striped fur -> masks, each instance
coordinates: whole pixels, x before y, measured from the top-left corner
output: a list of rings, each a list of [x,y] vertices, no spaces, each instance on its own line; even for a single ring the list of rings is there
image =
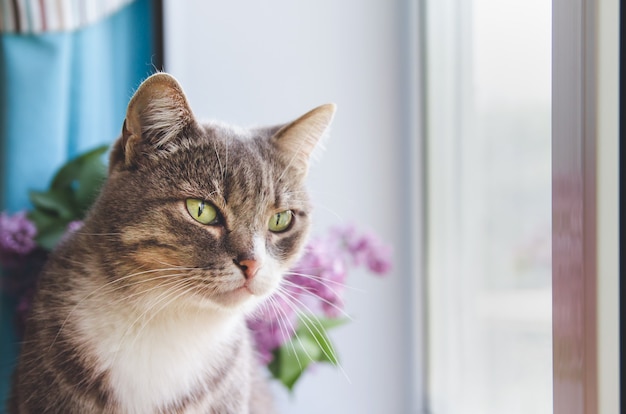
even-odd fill
[[[309,229],[310,206],[303,184],[311,142],[321,137],[335,107],[327,105],[284,127],[259,128],[246,130],[215,123],[201,124],[194,119],[178,82],[164,73],[149,78],[131,99],[123,133],[111,152],[109,177],[82,228],[55,250],[41,277],[15,377],[10,413],[239,413],[262,414],[273,412],[265,381],[257,364],[244,318],[281,283],[281,276],[299,257]],[[186,198],[204,199],[219,211],[220,223],[205,226],[194,220],[184,207]],[[295,217],[290,228],[280,234],[268,231],[268,222],[274,213],[292,209]],[[249,259],[261,265],[252,278],[240,264]],[[306,139],[306,145],[286,141]]]

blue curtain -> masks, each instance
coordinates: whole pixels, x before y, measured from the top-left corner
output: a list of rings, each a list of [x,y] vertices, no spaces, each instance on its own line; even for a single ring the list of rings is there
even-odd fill
[[[128,100],[141,81],[153,72],[153,13],[151,0],[137,0],[114,14],[90,26],[71,32],[48,33],[39,35],[0,34],[0,210],[16,211],[29,208],[28,189],[46,189],[55,170],[66,161],[79,153],[104,143],[110,144],[120,133]],[[3,293],[0,314],[0,412],[4,412],[4,405],[17,352],[17,340],[13,331],[13,311],[16,301]]]

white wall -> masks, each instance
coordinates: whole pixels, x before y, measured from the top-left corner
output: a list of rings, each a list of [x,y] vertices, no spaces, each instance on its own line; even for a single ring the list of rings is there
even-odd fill
[[[277,394],[283,413],[408,413],[411,396],[410,302],[411,273],[408,268],[409,252],[406,243],[411,211],[407,211],[407,166],[405,162],[408,139],[403,132],[402,104],[406,90],[401,81],[403,56],[401,35],[404,16],[397,1],[352,0],[180,1],[165,1],[166,69],[178,78],[198,116],[244,125],[286,122],[322,103],[335,102],[338,108],[326,151],[311,171],[309,181],[316,207],[314,232],[321,233],[333,225],[354,222],[365,228],[373,229],[394,247],[396,264],[392,275],[384,281],[360,272],[352,273],[347,283],[357,289],[349,291],[347,309],[356,320],[331,333],[350,381],[337,369],[321,366],[306,375],[291,398],[276,387]]]

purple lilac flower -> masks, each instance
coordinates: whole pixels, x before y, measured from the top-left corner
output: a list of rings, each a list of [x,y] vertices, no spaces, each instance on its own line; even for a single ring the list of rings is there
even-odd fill
[[[252,332],[258,357],[261,364],[266,365],[273,360],[272,350],[282,345],[280,329],[278,323],[271,323],[267,320],[258,317],[248,318],[247,323],[248,327]]]
[[[27,255],[35,249],[36,244],[34,239],[37,233],[36,226],[26,217],[26,213],[23,211],[10,216],[5,212],[0,213],[0,263],[4,266],[14,266],[19,263],[21,259]]]
[[[376,254],[369,255],[367,259],[367,265],[370,270],[375,273],[381,276],[385,275],[390,271],[392,266],[391,261],[391,249],[387,246],[380,246],[377,250]]]
[[[336,237],[342,239],[345,244],[347,250],[352,257],[352,259],[356,265],[365,265],[371,271],[381,276],[387,274],[391,269],[391,251],[390,247],[384,244],[372,233],[359,234],[354,226],[347,226],[347,227],[335,229]]]
[[[332,235],[326,238],[312,240],[300,262],[286,276],[287,281],[301,287],[302,293],[316,299],[308,308],[312,311],[322,310],[326,317],[337,317],[341,314],[343,307],[343,295],[347,270],[346,261],[342,250]],[[310,299],[305,303],[311,303]]]
[[[68,233],[72,233],[80,229],[83,225],[83,221],[79,220],[76,220],[71,222],[67,225],[66,232]]]

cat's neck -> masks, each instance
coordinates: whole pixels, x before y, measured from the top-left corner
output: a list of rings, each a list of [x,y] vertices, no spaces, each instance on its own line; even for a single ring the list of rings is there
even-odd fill
[[[150,308],[134,305],[125,309],[120,308],[102,315],[93,314],[81,316],[88,327],[91,346],[97,357],[102,371],[106,371],[117,400],[132,412],[147,413],[158,411],[157,407],[167,407],[207,382],[207,372],[221,372],[229,362],[229,358],[242,346],[249,352],[249,344],[243,315],[207,308],[186,309],[174,307],[163,309],[157,312],[145,312]]]

